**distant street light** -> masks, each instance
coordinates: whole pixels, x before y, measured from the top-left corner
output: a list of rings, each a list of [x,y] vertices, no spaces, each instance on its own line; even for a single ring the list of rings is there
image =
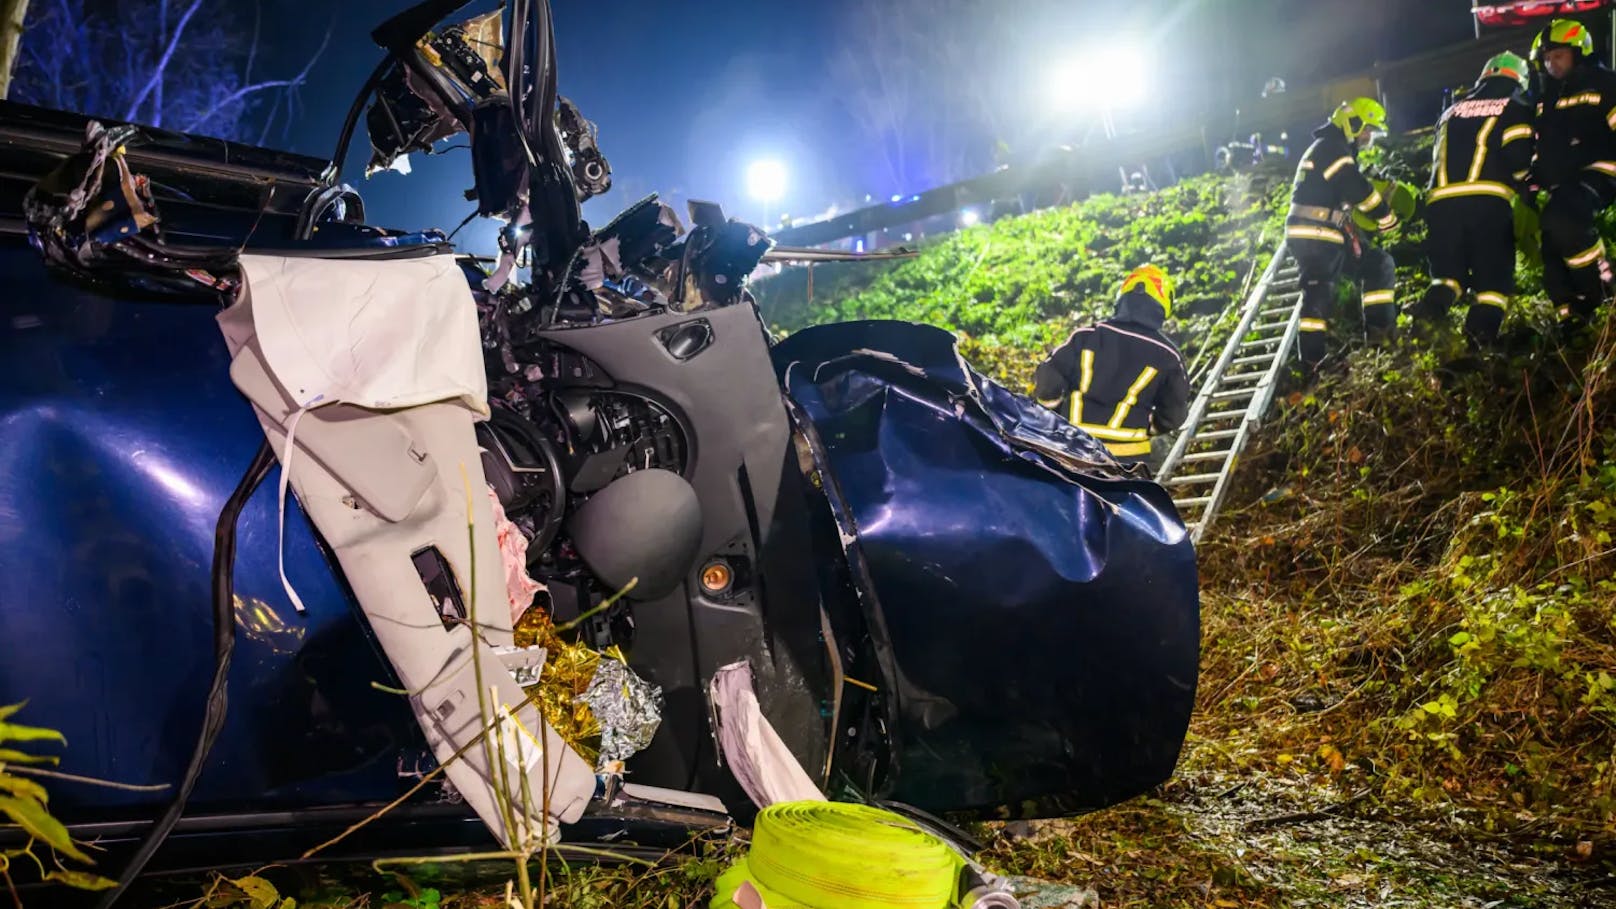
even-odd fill
[[[962,226],[969,227],[977,225],[980,221],[980,214],[974,209],[966,208],[960,214],[959,219]]]
[[[1115,135],[1112,113],[1139,106],[1148,95],[1148,56],[1134,48],[1123,46],[1098,49],[1078,55],[1058,64],[1049,72],[1047,89],[1051,106],[1056,112],[1070,114],[1099,114],[1108,137]]]
[[[748,192],[756,200],[764,204],[764,217],[760,223],[766,227],[769,221],[769,211],[772,204],[782,198],[785,192],[787,181],[787,173],[783,164],[774,159],[764,159],[752,163],[748,168],[746,176]]]

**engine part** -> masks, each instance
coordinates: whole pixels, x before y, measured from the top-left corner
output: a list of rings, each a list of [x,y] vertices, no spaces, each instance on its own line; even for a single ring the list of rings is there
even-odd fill
[[[140,129],[131,125],[108,127],[92,119],[86,123],[81,151],[67,157],[24,195],[22,206],[31,240],[48,261],[94,283],[104,283],[113,272],[126,282],[165,292],[194,293],[201,289],[227,291],[236,286],[234,253],[206,247],[182,247],[166,244],[150,178],[129,168],[127,150],[148,141]]]
[[[683,474],[686,464],[688,447],[682,429],[669,411],[646,398],[626,393],[605,393],[595,396],[594,407],[598,417],[601,434],[596,451],[608,448],[626,448],[625,458],[616,476],[624,476],[630,471],[657,468]]]
[[[528,188],[529,173],[519,135],[516,131],[514,115],[508,102],[501,97],[481,103],[471,111],[471,151],[474,179],[474,194],[478,203],[477,215],[487,217],[496,216],[512,220]]]
[[[404,67],[395,67],[381,78],[375,92],[375,98],[366,114],[366,127],[370,137],[373,151],[365,172],[367,176],[394,167],[398,158],[413,151],[429,151],[436,142],[462,131],[462,125],[441,101],[429,92],[418,91],[416,87],[420,77]]]
[[[725,216],[721,207],[715,203],[692,200],[688,206],[695,227],[684,239],[678,268],[674,303],[676,308],[686,312],[710,306],[725,306],[740,302],[748,277],[775,243],[762,229]]]
[[[612,590],[623,590],[632,579],[638,579],[627,597],[631,599],[652,599],[672,593],[692,570],[701,541],[702,521],[700,505],[693,487],[681,476],[665,469],[637,470],[617,480],[588,499],[567,522],[567,531],[580,557],[600,581]]]
[[[426,3],[405,12],[376,29],[372,36],[404,64],[382,74],[375,86],[376,97],[366,118],[374,152],[366,173],[389,168],[399,156],[412,151],[430,152],[435,142],[473,127],[472,109],[489,100],[510,109],[505,80],[497,65],[502,49],[501,19],[499,10],[432,32],[426,30],[460,3],[443,4]],[[508,128],[505,135],[515,142],[514,132]]]
[[[618,260],[623,271],[647,281],[656,281],[677,257],[677,252],[670,255],[668,251],[685,232],[685,227],[672,207],[660,201],[656,194],[651,194],[631,205],[596,232],[594,241],[603,244],[616,239]]]
[[[598,129],[594,123],[585,119],[574,104],[564,96],[558,98],[557,122],[562,140],[569,153],[571,170],[577,198],[580,203],[592,197],[605,193],[611,186],[611,172],[609,164],[595,142]]]

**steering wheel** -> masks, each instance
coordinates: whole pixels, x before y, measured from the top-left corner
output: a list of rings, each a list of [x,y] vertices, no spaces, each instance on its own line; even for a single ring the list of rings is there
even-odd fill
[[[559,533],[565,513],[565,482],[553,444],[531,423],[512,411],[495,406],[488,421],[477,424],[476,431],[486,478],[510,519],[531,518],[534,530],[528,541],[527,562],[530,567],[538,562]]]

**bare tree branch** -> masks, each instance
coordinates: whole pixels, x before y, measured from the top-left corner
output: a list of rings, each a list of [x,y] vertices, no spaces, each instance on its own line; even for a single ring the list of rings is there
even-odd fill
[[[1003,138],[999,126],[1008,57],[1007,20],[1001,5],[980,0],[892,0],[863,9],[842,37],[835,67],[845,85],[839,93],[852,117],[871,139],[890,191],[909,192],[963,177],[993,164],[995,143]]]
[[[322,42],[300,72],[290,79],[282,80],[269,80],[244,86],[239,88],[217,101],[202,114],[194,119],[184,130],[188,132],[197,130],[221,110],[256,93],[276,88],[295,88],[303,84],[311,70],[328,45],[332,35],[332,29],[328,26]]]
[[[243,75],[243,82],[251,82],[253,69],[259,45],[261,22],[261,4],[258,0],[254,0],[253,8],[254,12],[253,30]]]
[[[152,124],[161,127],[164,109],[163,92],[166,73],[166,67],[160,67],[155,75],[156,79],[156,84],[154,92],[153,115]],[[168,0],[159,0],[160,6],[160,13],[159,18],[160,28],[159,35],[166,35],[168,26]]]
[[[246,21],[247,7],[231,0],[123,0],[115,5],[98,0],[34,0],[30,7],[12,94],[16,100],[105,118],[124,119],[177,129],[202,129],[220,138],[264,141],[290,128],[300,111],[299,91],[333,37],[329,30],[309,65],[290,78],[265,78],[272,74],[260,71],[262,12],[255,1],[252,24]]]
[[[202,5],[203,0],[194,0],[179,20],[163,54],[157,63],[150,79],[129,105],[124,120],[134,121],[138,115],[140,107],[159,83],[179,44],[188,23]]]

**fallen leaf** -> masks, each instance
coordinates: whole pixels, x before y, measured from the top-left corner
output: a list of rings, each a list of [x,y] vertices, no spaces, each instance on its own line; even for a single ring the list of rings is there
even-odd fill
[[[274,906],[280,901],[280,895],[276,887],[269,881],[257,876],[247,876],[239,879],[231,879],[231,883],[243,892],[251,902],[253,909],[269,909]]]
[[[1318,756],[1326,765],[1332,774],[1339,774],[1345,769],[1345,760],[1339,749],[1332,745],[1326,744],[1319,749]]]
[[[117,882],[108,878],[88,872],[80,871],[53,870],[46,875],[45,880],[57,881],[73,888],[92,891],[110,889],[117,886]]]
[[[61,853],[89,865],[92,861],[74,845],[66,828],[50,814],[42,804],[32,800],[0,796],[0,813],[22,828],[27,835],[42,841]]]
[[[1593,842],[1590,840],[1579,840],[1574,849],[1574,855],[1576,860],[1581,861],[1585,861],[1591,858],[1593,853]]]
[[[1348,452],[1346,456],[1349,463],[1356,465],[1363,462],[1365,457],[1361,450],[1355,444]]]

